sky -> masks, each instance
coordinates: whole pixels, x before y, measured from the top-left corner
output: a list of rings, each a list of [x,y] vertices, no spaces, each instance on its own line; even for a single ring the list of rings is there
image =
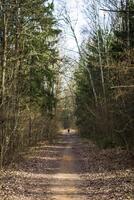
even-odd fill
[[[67,12],[71,19],[71,22],[75,31],[76,36],[80,46],[86,37],[87,36],[82,34],[82,30],[86,27],[90,28],[89,27],[89,25],[87,27],[87,22],[86,16],[83,11],[87,5],[90,13],[90,7],[92,2],[96,2],[96,7],[97,7],[99,12],[99,16],[100,24],[104,22],[104,13],[105,15],[105,19],[107,18],[106,16],[107,14],[100,10],[100,7],[97,1],[90,0],[86,2],[85,4],[86,0],[54,0],[55,6],[55,10],[56,16],[58,20],[60,23],[59,27],[61,28],[62,32],[62,39],[60,40],[61,50],[61,54],[71,56],[69,57],[77,58],[79,57],[78,50],[75,39],[74,38],[72,35],[72,32],[67,24],[64,22],[65,8],[66,7]],[[90,21],[88,21],[88,22],[90,25]]]
[[[88,5],[83,1],[85,0],[54,0],[55,6],[55,13],[56,17],[60,23],[59,22],[59,27],[62,31],[62,33],[60,37],[59,48],[61,57],[65,57],[63,56],[69,57],[70,63],[72,59],[73,66],[72,64],[65,65],[65,63],[63,66],[65,74],[63,76],[63,85],[67,86],[66,85],[75,70],[76,66],[77,66],[77,62],[79,59],[79,55],[77,45],[75,40],[73,36],[72,35],[72,31],[71,31],[69,26],[64,22],[65,11],[65,7],[66,7],[67,13],[71,19],[71,23],[75,31],[75,34],[79,43],[79,47],[83,41],[87,39],[87,35],[83,35],[82,32],[82,31],[85,27],[88,27],[88,31],[89,29],[89,25],[87,26],[87,24],[86,17],[83,12],[83,11],[85,7],[83,6],[88,6],[89,10],[89,14],[90,12],[90,8],[92,0],[87,1],[89,5]],[[99,10],[100,20],[103,21],[104,13],[102,12],[100,12],[100,8],[98,6]],[[92,19],[91,19],[87,22],[91,23],[92,21]]]
[[[62,31],[62,33],[60,37],[59,45],[60,55],[61,57],[65,57],[65,56],[69,58],[69,62],[73,62],[73,66],[72,64],[65,64],[61,67],[63,67],[62,87],[63,90],[70,87],[67,85],[69,84],[71,79],[72,79],[75,68],[74,64],[76,64],[77,63],[73,61],[75,60],[78,61],[79,57],[78,49],[74,38],[72,35],[72,31],[71,31],[69,26],[65,23],[64,19],[65,13],[65,6],[70,19],[71,17],[71,22],[75,30],[75,33],[80,46],[83,38],[81,32],[83,26],[85,22],[82,12],[82,4],[83,0],[54,0],[55,8],[55,12],[56,18],[57,18],[59,23],[59,27]]]
[[[63,0],[65,1],[59,0],[55,0],[55,6],[57,18],[58,18],[61,20],[60,27],[62,29],[63,33],[61,43],[62,53],[71,56],[77,57],[78,55],[78,51],[76,43],[68,25],[64,23],[63,17],[64,13],[64,6],[66,6],[67,11],[71,19],[72,24],[75,30],[75,33],[79,42],[79,46],[81,43],[83,38],[81,33],[82,29],[82,26],[83,28],[85,24],[85,20],[83,14],[82,15],[83,0]]]

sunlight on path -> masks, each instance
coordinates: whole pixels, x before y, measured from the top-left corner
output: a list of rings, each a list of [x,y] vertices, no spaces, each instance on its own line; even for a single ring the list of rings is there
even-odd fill
[[[126,165],[126,158],[128,159],[127,155],[123,158],[124,152],[120,153],[112,150],[99,150],[93,143],[81,140],[78,135],[73,132],[69,133],[65,132],[59,135],[58,142],[52,145],[44,143],[37,146],[27,155],[24,158],[16,170],[7,172],[2,175],[2,187],[0,187],[0,200],[133,200],[134,198],[133,194],[134,176],[133,170],[130,160]]]
[[[81,178],[79,174],[75,173],[74,173],[76,168],[75,157],[77,155],[73,155],[72,150],[73,146],[76,141],[72,141],[72,139],[69,139],[68,143],[70,144],[66,146],[64,151],[59,170],[59,173],[53,175],[52,179],[54,180],[54,184],[52,188],[51,186],[52,199],[55,200],[77,200],[81,199],[82,200],[87,199],[82,195],[80,193],[80,188],[79,183],[81,182]]]

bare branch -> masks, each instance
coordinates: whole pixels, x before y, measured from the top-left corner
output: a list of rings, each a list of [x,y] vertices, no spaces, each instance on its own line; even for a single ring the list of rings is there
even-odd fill
[[[134,88],[134,85],[121,85],[119,86],[114,86],[110,88],[112,89],[125,88]]]

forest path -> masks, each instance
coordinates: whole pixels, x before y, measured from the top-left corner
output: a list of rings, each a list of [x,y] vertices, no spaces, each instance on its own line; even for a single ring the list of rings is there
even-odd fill
[[[64,132],[63,136],[59,143],[63,153],[59,168],[57,173],[51,178],[55,179],[53,180],[54,184],[51,187],[52,199],[57,200],[85,200],[87,199],[87,195],[86,191],[84,194],[83,189],[83,181],[81,175],[84,171],[86,174],[86,160],[83,159],[80,152],[83,146],[83,144],[78,136],[75,132],[69,133]]]
[[[134,200],[134,192],[133,188],[134,182],[134,171],[132,159],[124,150],[118,149],[101,150],[95,146],[92,142],[82,139],[72,130],[70,134],[65,131],[59,136],[59,138],[56,143],[52,145],[50,145],[45,142],[41,142],[36,146],[30,149],[29,153],[24,152],[22,156],[22,160],[12,169],[1,172],[0,183],[0,200],[100,200]]]

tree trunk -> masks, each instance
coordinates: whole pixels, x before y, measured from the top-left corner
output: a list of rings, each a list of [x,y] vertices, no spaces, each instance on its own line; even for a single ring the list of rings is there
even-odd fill
[[[4,120],[2,121],[1,126],[1,150],[0,148],[1,154],[1,161],[0,166],[2,169],[4,159],[4,155],[5,141],[5,119],[6,121],[5,112],[5,87],[6,73],[7,57],[7,19],[6,12],[4,11],[3,16],[3,34],[2,49],[3,51],[1,61],[2,70],[1,85],[1,115]],[[6,10],[4,8],[4,7],[3,5],[3,10]],[[2,3],[4,3],[3,1]]]

